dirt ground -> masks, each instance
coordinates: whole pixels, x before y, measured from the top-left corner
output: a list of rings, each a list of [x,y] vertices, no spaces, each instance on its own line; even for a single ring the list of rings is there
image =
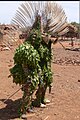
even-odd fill
[[[80,120],[80,51],[76,51],[66,50],[58,43],[55,45],[53,45],[53,56],[52,65],[53,77],[53,81],[51,94],[50,95],[47,89],[46,96],[51,102],[46,106],[48,107],[45,108],[34,108],[35,114],[32,115],[34,116],[28,116],[30,115],[28,112],[27,116],[28,114],[27,120]],[[14,83],[13,84],[12,77],[8,79],[9,73],[10,75],[9,70],[13,65],[14,61],[13,60],[15,47],[13,47],[14,49],[10,50],[2,51],[0,51],[0,120],[18,120],[18,115],[17,111],[19,106],[20,100],[22,97],[22,91],[19,91],[13,96],[6,101],[4,101],[16,91],[19,89],[19,86]],[[70,49],[70,46],[68,42],[64,42],[62,43],[65,47],[69,47]]]

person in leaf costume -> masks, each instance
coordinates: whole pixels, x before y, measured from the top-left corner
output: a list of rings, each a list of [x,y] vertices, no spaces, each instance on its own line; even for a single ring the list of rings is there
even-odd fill
[[[49,36],[53,35],[54,36],[58,35],[58,36],[62,35],[67,32],[68,32],[66,17],[65,13],[62,8],[52,1],[38,1],[35,3],[34,1],[28,2],[30,1],[27,1],[19,7],[19,9],[16,14],[12,21],[14,25],[15,23],[20,26],[20,28],[24,31],[29,31],[28,37],[26,39],[23,44],[19,46],[16,50],[14,57],[14,61],[15,65],[10,71],[13,77],[13,82],[22,86],[23,94],[23,99],[20,111],[22,112],[20,113],[25,113],[26,111],[27,110],[33,106],[39,106],[42,104],[40,103],[45,104],[44,98],[45,100],[45,94],[48,86],[49,88],[49,93],[51,90],[52,77],[51,66],[51,61],[52,57],[51,50],[51,42],[52,44],[51,37]],[[35,91],[36,91],[36,95],[35,93],[36,98],[33,102],[32,100],[32,96]]]
[[[36,22],[35,27],[31,30],[27,39],[24,43],[17,48],[14,57],[14,61],[15,65],[10,71],[13,76],[14,80],[13,81],[17,84],[18,82],[21,86],[22,84],[22,89],[24,92],[22,102],[21,109],[21,113],[26,113],[26,109],[27,110],[33,106],[40,106],[42,102],[44,105],[45,93],[48,86],[51,87],[52,80],[51,63],[51,44],[50,42],[47,44],[43,41],[41,29],[41,18],[38,14],[38,16],[36,16]],[[36,98],[36,105],[34,101],[33,103],[31,97],[34,92],[36,89],[37,87]]]

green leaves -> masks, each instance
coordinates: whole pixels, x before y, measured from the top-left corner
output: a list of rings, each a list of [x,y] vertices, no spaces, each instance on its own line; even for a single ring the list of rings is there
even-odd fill
[[[14,57],[14,63],[17,64],[23,64],[27,65],[28,63],[28,66],[37,67],[36,65],[36,63],[37,65],[40,60],[39,54],[38,53],[34,48],[33,46],[26,42],[25,43],[19,46],[16,50]]]
[[[11,67],[10,71],[13,77],[13,83],[14,81],[17,85],[19,82],[20,85],[25,83],[26,81],[26,76],[22,67],[22,65],[18,64],[16,65],[12,68]]]
[[[50,62],[50,54],[49,50],[46,46],[40,45],[39,49],[38,49],[41,59],[43,59],[48,62],[49,60]]]
[[[26,83],[28,81],[30,81],[32,84],[31,90],[32,89],[36,87],[37,84],[38,86],[39,80],[39,76],[38,74],[40,70],[39,61],[40,63],[40,57],[38,53],[31,44],[30,44],[26,42],[25,43],[21,45],[17,48],[15,52],[14,59],[15,66],[11,69],[10,70],[11,73],[13,77],[13,82],[17,83],[15,84],[21,84],[19,85]]]

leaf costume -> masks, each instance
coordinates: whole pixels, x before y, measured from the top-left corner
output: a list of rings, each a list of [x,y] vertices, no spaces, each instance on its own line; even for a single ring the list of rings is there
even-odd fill
[[[10,71],[13,77],[13,81],[14,83],[22,85],[23,95],[23,99],[21,107],[21,112],[24,113],[25,113],[28,108],[32,106],[40,106],[41,103],[44,103],[45,95],[47,87],[49,87],[49,90],[51,90],[52,77],[51,64],[52,55],[51,50],[51,44],[52,42],[49,36],[53,35],[54,36],[58,35],[58,36],[63,34],[68,31],[66,18],[65,13],[62,8],[55,3],[51,1],[41,1],[43,2],[37,1],[36,3],[33,1],[26,1],[25,3],[20,6],[16,13],[15,18],[13,18],[12,22],[15,23],[21,27],[20,29],[23,31],[30,31],[26,33],[28,34],[28,36],[24,43],[17,48],[14,57],[14,66]],[[35,97],[36,95],[36,99],[33,103],[32,99],[32,95],[36,90],[36,92]]]

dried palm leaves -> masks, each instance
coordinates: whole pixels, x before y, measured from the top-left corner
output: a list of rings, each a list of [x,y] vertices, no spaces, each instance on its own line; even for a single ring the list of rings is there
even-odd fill
[[[27,1],[23,3],[22,3],[18,9],[16,13],[14,18],[12,19],[12,23],[15,24],[19,25],[21,29],[26,31],[26,30],[30,29],[33,25],[35,21],[36,16],[39,14],[41,16],[41,20],[42,24],[43,32],[47,32],[51,34],[51,35],[55,35],[56,32],[58,36],[59,35],[62,35],[68,32],[68,27],[67,18],[64,11],[61,6],[60,6],[54,2],[52,1]]]

